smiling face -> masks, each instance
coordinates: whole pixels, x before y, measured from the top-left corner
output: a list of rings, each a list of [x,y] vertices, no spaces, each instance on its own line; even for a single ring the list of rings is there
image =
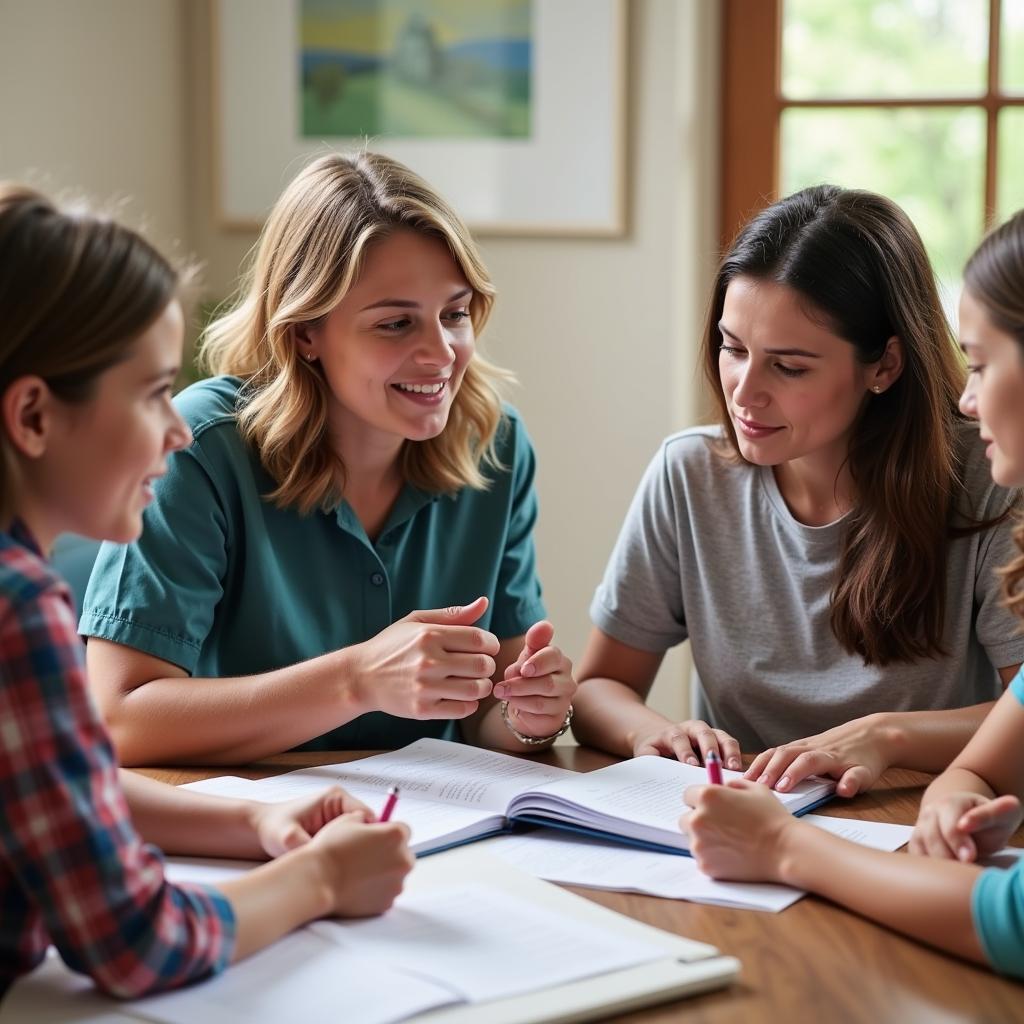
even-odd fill
[[[473,290],[443,240],[402,229],[373,244],[366,254],[359,276],[337,307],[320,323],[299,334],[301,354],[318,360],[331,393],[330,421],[333,434],[350,450],[356,443],[399,448],[404,440],[421,441],[435,437],[444,430],[454,398],[476,345],[470,311]]]
[[[981,437],[988,443],[986,453],[991,462],[991,473],[994,481],[1004,487],[1024,486],[1024,346],[993,324],[985,308],[970,292],[965,290],[961,298],[959,313],[961,346],[967,357],[970,375],[960,401],[960,408],[967,415],[979,421]]]
[[[775,466],[807,457],[825,455],[829,464],[840,464],[845,457],[852,427],[873,385],[886,389],[894,378],[877,364],[859,363],[854,346],[807,316],[801,296],[789,286],[739,275],[727,286],[720,326],[719,375],[742,457],[756,465]]]
[[[183,337],[183,317],[178,301],[172,301],[149,327],[132,343],[126,358],[98,376],[92,396],[83,403],[65,403],[51,396],[51,411],[45,451],[24,463],[26,490],[26,518],[30,528],[43,545],[61,532],[67,531],[126,544],[141,534],[143,509],[152,499],[152,481],[166,472],[166,454],[190,443],[190,432],[171,403],[171,387],[180,366]]]

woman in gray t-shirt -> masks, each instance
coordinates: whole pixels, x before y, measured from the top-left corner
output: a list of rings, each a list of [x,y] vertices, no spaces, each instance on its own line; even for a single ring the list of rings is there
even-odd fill
[[[1013,551],[1007,514],[1013,495],[991,483],[978,434],[956,409],[964,374],[920,237],[896,204],[870,193],[817,185],[760,212],[741,232],[719,269],[703,348],[705,372],[720,411],[720,426],[686,431],[666,439],[644,476],[590,610],[595,627],[580,666],[575,731],[580,740],[623,755],[653,753],[695,762],[712,750],[738,769],[740,750],[762,751],[748,774],[784,790],[812,772],[835,776],[842,796],[867,788],[891,764],[937,772],[962,748],[1024,658],[1024,640],[1000,600],[994,571]],[[689,638],[708,719],[673,724],[643,703],[666,649]]]

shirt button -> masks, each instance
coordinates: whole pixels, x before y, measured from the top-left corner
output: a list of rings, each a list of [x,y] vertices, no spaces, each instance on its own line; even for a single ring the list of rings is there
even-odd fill
[[[370,579],[371,583],[375,586],[381,586],[384,582],[384,575],[378,572],[376,572],[371,575]]]

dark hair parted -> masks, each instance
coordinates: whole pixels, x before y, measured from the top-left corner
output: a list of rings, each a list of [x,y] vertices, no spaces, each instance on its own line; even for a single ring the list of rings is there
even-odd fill
[[[946,562],[958,498],[961,494],[958,401],[965,375],[920,235],[902,210],[888,199],[868,192],[823,185],[803,189],[760,212],[742,228],[718,270],[703,345],[703,368],[716,398],[728,450],[739,459],[739,447],[719,375],[720,320],[729,283],[740,275],[792,287],[805,301],[807,314],[853,346],[857,359],[866,364],[880,360],[891,336],[902,340],[904,371],[887,391],[866,401],[851,433],[847,462],[856,491],[855,505],[848,514],[831,599],[831,627],[843,648],[868,663],[880,665],[942,655],[946,596]]]
[[[179,276],[167,260],[137,233],[105,217],[76,208],[61,209],[42,194],[25,186],[0,183],[0,396],[15,379],[31,374],[41,378],[58,398],[67,402],[83,402],[91,396],[98,376],[128,355],[131,344],[178,294]],[[6,433],[0,429],[0,527],[10,523],[18,480],[18,464]]]
[[[1020,357],[1024,361],[1024,210],[1020,210],[1004,223],[989,233],[969,259],[964,270],[965,287],[984,308],[993,325],[1016,340],[1020,348]],[[1001,569],[1006,603],[1016,615],[1024,619],[1024,521],[1019,521],[1014,533],[1014,539],[1021,552],[1011,563]]]

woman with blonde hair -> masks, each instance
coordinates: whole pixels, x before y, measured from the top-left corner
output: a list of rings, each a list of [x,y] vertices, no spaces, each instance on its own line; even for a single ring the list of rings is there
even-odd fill
[[[237,764],[294,747],[312,749],[393,747],[423,736],[450,737],[455,720],[469,742],[516,751],[546,745],[568,728],[575,681],[544,617],[531,537],[536,513],[533,452],[519,416],[498,400],[497,385],[507,376],[475,353],[475,339],[489,316],[495,292],[470,235],[454,211],[421,179],[389,157],[363,153],[320,157],[291,182],[267,219],[240,302],[208,330],[203,355],[215,376],[184,391],[176,401],[194,436],[190,447],[172,457],[138,543],[103,548],[90,580],[81,621],[96,695],[125,763],[188,761]]]

